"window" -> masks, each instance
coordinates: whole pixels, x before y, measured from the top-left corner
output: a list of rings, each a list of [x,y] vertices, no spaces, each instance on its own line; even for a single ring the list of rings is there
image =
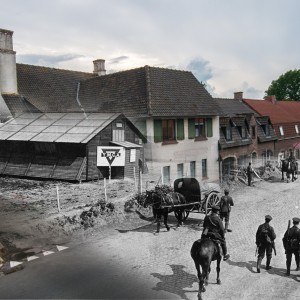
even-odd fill
[[[266,136],[270,136],[270,131],[269,124],[264,124],[266,125],[262,125],[262,128]]]
[[[280,135],[283,136],[284,134],[283,126],[279,126]]]
[[[250,127],[252,128],[252,138],[254,139],[256,136],[256,127],[254,126]]]
[[[242,139],[246,139],[247,137],[247,132],[245,126],[239,126],[238,128]]]
[[[181,164],[177,164],[177,178],[182,178],[184,173],[184,166],[182,162]]]
[[[225,137],[226,141],[231,141],[232,139],[232,130],[230,125],[226,126],[228,127],[222,127],[222,130]]]
[[[213,135],[212,118],[190,118],[192,119],[188,119],[188,133],[189,133],[188,137],[189,139],[200,138],[212,137]]]
[[[190,176],[192,177],[196,177],[196,162],[195,161],[191,161],[190,164]]]
[[[195,121],[195,137],[203,137],[207,136],[205,134],[205,119],[203,118],[196,118]]]
[[[184,139],[184,120],[182,119],[174,120],[176,119],[166,119],[162,120],[158,119],[154,119],[154,141],[155,143],[172,141],[176,141],[176,137],[179,141]]]
[[[299,134],[299,130],[298,125],[295,125],[295,130],[297,134]]]
[[[170,166],[166,166],[162,168],[164,169],[163,170],[162,174],[163,172],[162,176],[163,176],[162,178],[163,180],[162,184],[170,184]]]
[[[207,176],[207,159],[202,159],[202,178],[206,178]]]
[[[175,120],[173,119],[169,119],[165,120],[162,120],[162,127],[163,137],[163,141],[175,140]]]

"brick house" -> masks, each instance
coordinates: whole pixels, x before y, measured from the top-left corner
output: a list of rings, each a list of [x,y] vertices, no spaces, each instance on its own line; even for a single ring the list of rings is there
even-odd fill
[[[232,170],[237,169],[238,166],[246,166],[249,161],[256,162],[257,159],[261,158],[266,159],[272,155],[273,155],[275,146],[276,136],[271,123],[268,117],[261,117],[251,109],[242,101],[240,92],[234,94],[234,99],[229,99],[215,98],[221,110],[220,119],[220,129],[219,152],[220,176],[221,178],[232,173]]]
[[[275,96],[271,96],[263,100],[243,99],[244,103],[246,104],[258,114],[261,116],[269,116],[272,123],[277,137],[277,141],[275,145],[274,154],[278,159],[282,158],[287,157],[290,151],[294,151],[295,156],[300,159],[300,152],[299,154],[298,144],[300,141],[300,103],[296,101],[277,101]]]

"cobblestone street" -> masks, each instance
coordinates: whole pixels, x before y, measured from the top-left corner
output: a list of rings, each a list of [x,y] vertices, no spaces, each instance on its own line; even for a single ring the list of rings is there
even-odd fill
[[[299,216],[299,195],[300,189],[299,182],[290,183],[261,181],[257,183],[255,187],[245,187],[241,190],[231,192],[235,205],[232,210],[230,226],[233,231],[226,236],[229,251],[231,258],[227,261],[221,263],[221,285],[216,284],[215,262],[212,263],[212,269],[207,290],[203,295],[204,299],[299,299],[300,287],[300,272],[292,271],[290,277],[285,277],[285,257],[282,242],[282,238],[287,228],[288,220],[295,216]],[[126,278],[128,294],[132,295],[134,288],[134,283],[141,281],[145,283],[145,294],[154,299],[197,299],[198,286],[195,267],[189,253],[192,243],[201,236],[202,227],[197,224],[202,223],[204,215],[194,213],[189,216],[186,225],[175,231],[175,218],[171,217],[171,231],[167,232],[164,228],[158,235],[154,235],[155,225],[146,225],[139,228],[120,230],[115,234],[94,245],[102,253],[106,253],[107,264],[119,268],[120,272],[115,279],[119,276]],[[265,258],[262,262],[262,273],[256,274],[255,235],[257,228],[264,220],[265,214],[270,214],[273,218],[271,224],[274,228],[277,235],[276,242],[277,256],[273,256],[271,263],[273,268],[269,271],[265,270]],[[295,264],[293,260],[291,269],[295,270]]]

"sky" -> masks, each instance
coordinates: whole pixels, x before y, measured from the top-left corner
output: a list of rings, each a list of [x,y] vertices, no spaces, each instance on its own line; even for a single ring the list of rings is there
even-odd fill
[[[300,1],[294,0],[131,0],[0,0],[0,28],[14,31],[13,39],[17,62],[22,63],[71,70],[89,72],[93,72],[93,60],[104,59],[107,73],[137,68],[147,65],[157,67],[191,71],[200,82],[205,83],[207,89],[213,97],[232,98],[234,92],[243,92],[244,98],[262,99],[271,82],[289,70],[300,69],[300,41],[299,37],[300,21],[299,15]]]

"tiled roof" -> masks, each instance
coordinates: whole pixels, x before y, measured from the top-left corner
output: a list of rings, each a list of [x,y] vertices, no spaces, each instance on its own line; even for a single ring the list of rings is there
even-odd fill
[[[255,114],[255,112],[250,108],[242,102],[236,99],[224,98],[215,98],[220,108],[221,113],[220,116],[229,116],[229,117],[242,114]]]
[[[17,94],[2,94],[2,96],[6,104],[10,111],[13,116],[17,116],[22,113],[25,112],[30,112],[34,113],[36,112],[40,112],[36,107],[29,102],[23,97]]]
[[[257,134],[258,140],[260,143],[265,142],[277,140],[277,136],[268,116],[263,116],[259,117],[256,117],[257,127]],[[262,126],[264,126],[265,125],[269,125],[269,135],[266,135],[264,130]]]
[[[96,76],[94,74],[43,67],[23,64],[17,64],[17,73],[18,91],[20,95],[25,97],[27,100],[41,111],[46,112],[80,112],[81,109],[76,99],[77,93],[78,83],[79,81]]]
[[[269,116],[272,124],[294,123],[300,120],[300,103],[293,103],[290,101],[276,101],[275,103],[265,100],[260,100],[244,99],[243,101],[253,109],[261,116]]]
[[[206,90],[202,84],[197,80],[191,72],[145,66],[140,68],[95,77],[94,74],[18,64],[17,66],[18,86],[19,93],[43,112],[74,112],[79,111],[83,108],[86,112],[111,112],[123,113],[127,116],[144,116],[148,115],[157,116],[184,116],[219,115],[219,108],[217,103]]]

